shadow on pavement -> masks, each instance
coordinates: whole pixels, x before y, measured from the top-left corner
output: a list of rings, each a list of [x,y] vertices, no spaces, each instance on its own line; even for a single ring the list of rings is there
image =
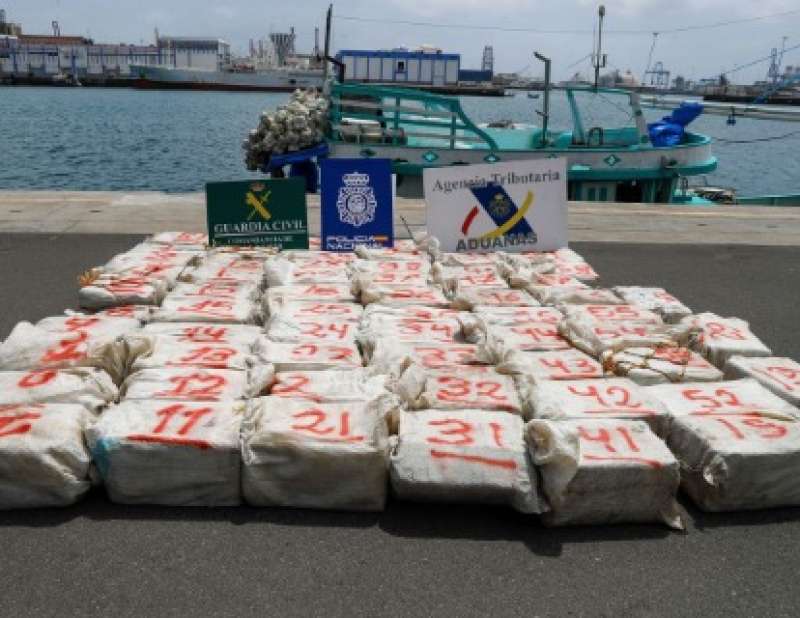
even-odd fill
[[[536,516],[523,514],[502,506],[463,505],[401,502],[390,499],[385,511],[379,513],[335,511],[289,508],[260,508],[245,506],[209,508],[205,507],[141,506],[112,504],[101,488],[95,488],[86,499],[73,507],[0,511],[0,528],[36,528],[61,526],[78,519],[101,521],[205,522],[228,522],[237,526],[260,524],[296,527],[355,528],[378,528],[389,535],[400,538],[493,541],[522,543],[534,554],[546,557],[559,557],[566,545],[583,543],[660,540],[680,533],[659,524],[623,524],[548,528],[542,525]],[[682,494],[679,499],[683,508],[688,532],[735,526],[754,526],[800,521],[800,508],[788,508],[726,513],[707,513],[700,511]]]
[[[371,528],[376,526],[385,533],[401,538],[457,539],[490,541],[521,542],[533,553],[544,556],[559,556],[565,544],[604,541],[661,539],[672,533],[667,528],[657,525],[586,526],[569,528],[545,528],[535,516],[522,514],[505,507],[396,502],[391,499],[383,513],[366,513],[289,508],[258,508],[246,506],[209,508],[203,507],[141,506],[112,504],[101,489],[94,489],[85,500],[71,507],[10,511],[0,512],[0,527],[57,527],[78,519],[101,521],[206,522],[229,522],[234,525],[270,524],[280,526],[346,528]]]
[[[700,511],[693,507],[688,509],[695,528],[699,530],[712,529],[723,527],[742,526],[753,526],[775,524],[790,522],[800,522],[800,508],[781,508],[747,511],[711,513]]]
[[[489,507],[485,506],[400,503],[394,501],[381,516],[379,524],[382,530],[396,537],[442,539],[461,539],[491,541],[521,542],[532,552],[540,556],[555,557],[561,555],[564,545],[589,542],[663,539],[673,533],[662,525],[621,525],[550,528],[543,526],[536,516],[522,514],[505,507]]]

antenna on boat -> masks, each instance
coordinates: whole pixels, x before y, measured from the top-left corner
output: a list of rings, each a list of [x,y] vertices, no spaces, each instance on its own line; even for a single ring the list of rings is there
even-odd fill
[[[534,52],[535,58],[545,63],[544,92],[543,107],[542,111],[537,110],[537,112],[542,118],[541,146],[546,148],[547,142],[547,134],[549,115],[549,97],[551,73],[551,59],[543,55],[538,52]]]
[[[598,20],[597,43],[596,49],[592,61],[595,71],[594,88],[597,89],[599,85],[599,73],[601,68],[605,68],[606,64],[606,56],[602,52],[602,32],[603,22],[605,15],[605,9],[604,5],[600,5],[598,11]]]

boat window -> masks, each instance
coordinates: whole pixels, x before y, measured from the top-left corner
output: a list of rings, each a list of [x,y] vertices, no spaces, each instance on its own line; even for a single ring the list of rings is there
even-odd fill
[[[405,62],[403,61],[398,61],[397,64],[397,72],[401,73],[406,71],[405,70]]]

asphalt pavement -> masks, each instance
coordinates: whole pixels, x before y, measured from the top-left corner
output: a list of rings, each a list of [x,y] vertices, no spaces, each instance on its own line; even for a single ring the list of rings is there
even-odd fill
[[[657,525],[628,525],[548,529],[508,509],[391,502],[382,514],[357,514],[288,509],[128,507],[110,504],[99,490],[74,508],[0,512],[0,565],[3,613],[10,616],[101,615],[329,615],[661,616],[797,615],[800,604],[800,551],[800,508],[713,515],[695,511],[683,497],[689,530],[682,534]],[[657,245],[574,243],[603,277],[601,284],[662,285],[693,308],[744,318],[776,353],[800,358],[797,318],[800,304],[800,247]],[[133,245],[141,236],[0,235],[0,337],[5,337],[17,321],[39,319],[75,305],[76,275]]]

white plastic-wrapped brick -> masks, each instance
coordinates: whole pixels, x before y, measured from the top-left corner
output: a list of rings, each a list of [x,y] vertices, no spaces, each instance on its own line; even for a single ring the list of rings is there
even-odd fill
[[[710,382],[722,380],[723,374],[698,353],[683,347],[658,347],[654,348],[629,348],[615,352],[611,351],[603,353],[602,360],[604,367],[613,374],[626,377],[641,385],[688,382]]]
[[[265,328],[270,340],[281,342],[298,342],[313,341],[333,343],[350,343],[354,342],[358,333],[358,325],[354,322],[342,321],[338,319],[322,317],[297,319],[288,318],[279,314],[270,318]]]
[[[556,261],[555,274],[573,277],[582,281],[592,281],[597,280],[599,276],[592,266],[584,261],[576,262],[572,262]]]
[[[230,257],[233,256],[259,260],[263,262],[273,257],[277,254],[277,249],[273,247],[263,246],[238,246],[231,245],[223,246],[209,247],[206,252],[207,259],[216,258],[226,256]]]
[[[371,402],[316,403],[279,397],[263,397],[251,403],[252,408],[242,428],[242,487],[245,500],[253,506],[284,506],[342,510],[379,511],[384,508],[387,490],[387,467],[388,427],[379,399]]]
[[[349,264],[358,260],[358,256],[354,253],[332,252],[317,250],[288,250],[280,253],[280,257],[307,267],[338,266],[344,268]]]
[[[263,297],[264,307],[267,312],[271,314],[275,312],[275,308],[297,301],[317,303],[339,303],[354,302],[355,298],[349,284],[326,283],[301,285],[272,287],[267,290]]]
[[[689,328],[681,325],[646,324],[619,322],[603,322],[584,315],[578,315],[566,319],[559,324],[559,330],[574,346],[597,358],[607,351],[615,351],[633,348],[679,347],[689,339]]]
[[[87,492],[91,485],[89,478],[91,457],[84,441],[84,431],[93,417],[85,406],[74,404],[26,404],[0,405],[0,509],[7,509],[64,506],[75,503]]]
[[[532,420],[526,426],[526,437],[533,460],[541,475],[543,492],[551,508],[541,519],[547,525],[603,524],[638,522],[660,522],[677,529],[683,529],[683,524],[675,497],[680,481],[679,463],[666,446],[643,422],[611,419],[556,420]]]
[[[800,505],[800,422],[770,414],[682,416],[674,420],[669,436],[668,445],[681,463],[683,488],[699,508],[706,511],[735,511]]]
[[[644,388],[650,397],[658,400],[674,419],[685,416],[726,415],[770,414],[800,419],[800,410],[771,392],[755,380],[747,378],[738,380],[719,382],[707,382],[676,384],[663,384]]]
[[[168,285],[165,280],[154,277],[150,277],[115,275],[101,275],[84,280],[78,292],[79,307],[89,310],[96,310],[125,305],[159,305],[167,293]]]
[[[524,286],[524,289],[541,304],[554,305],[556,301],[556,297],[561,297],[571,294],[576,293],[581,290],[590,290],[589,286],[581,281],[571,277],[553,274],[537,275],[534,281]]]
[[[128,351],[122,338],[105,336],[102,329],[95,328],[96,337],[84,330],[70,331],[49,331],[26,322],[20,322],[14,328],[7,338],[0,346],[0,371],[17,371],[39,369],[59,369],[75,367],[95,367],[103,369],[118,383],[123,377],[127,366]],[[118,330],[111,326],[106,332],[114,333]]]
[[[511,289],[507,287],[473,287],[459,290],[452,300],[452,308],[469,311],[478,306],[506,306],[539,306],[538,302],[529,294],[523,290]]]
[[[603,305],[599,304],[581,304],[579,305],[565,305],[561,308],[567,318],[579,319],[583,318],[596,321],[600,323],[614,323],[659,325],[664,323],[661,317],[654,312],[634,305],[622,304]]]
[[[547,288],[537,288],[537,292],[534,295],[540,300],[543,305],[553,305],[557,306],[568,305],[584,305],[605,306],[618,304],[621,305],[626,303],[611,290],[603,288],[581,288],[565,286],[554,286]],[[528,289],[533,292],[533,287]]]
[[[127,268],[115,271],[104,271],[99,278],[117,278],[127,280],[132,280],[141,279],[159,282],[168,289],[172,289],[180,280],[181,275],[190,268],[178,265],[147,263],[139,266],[132,265]]]
[[[196,298],[200,300],[236,299],[241,298],[253,301],[258,299],[261,294],[260,288],[254,282],[225,279],[211,279],[201,283],[180,283],[175,286],[169,295],[171,297],[176,296],[181,297]]]
[[[753,378],[772,392],[793,405],[800,408],[800,364],[792,359],[784,357],[755,357],[733,356],[728,361],[725,367],[725,375],[726,379],[747,378]]]
[[[190,249],[204,249],[208,243],[208,236],[204,233],[197,233],[178,231],[172,232],[162,232],[154,235],[146,240],[146,242],[158,244],[173,245],[177,247]]]
[[[0,371],[0,405],[26,405],[40,403],[79,404],[96,413],[105,405],[117,399],[118,390],[108,374],[102,370],[91,368],[74,368],[61,370],[12,371]]]
[[[87,440],[110,499],[114,502],[126,504],[153,504],[177,506],[229,506],[241,503],[240,480],[241,457],[240,446],[240,426],[247,404],[242,401],[210,402],[192,402],[128,400],[109,408],[87,432]]]
[[[262,319],[262,313],[260,305],[252,300],[250,294],[246,292],[233,297],[214,297],[182,296],[175,294],[169,294],[164,300],[160,308],[155,310],[151,318],[152,322],[196,322],[242,324],[259,324]]]
[[[544,380],[567,380],[596,379],[604,377],[604,371],[602,365],[592,357],[576,349],[572,348],[567,350],[529,352],[514,350],[507,354],[498,365],[498,370],[504,373],[516,374],[536,382]]]
[[[413,277],[417,280],[423,279],[427,280],[431,272],[431,262],[426,258],[420,258],[418,259],[406,259],[390,261],[382,260],[377,261],[373,260],[356,260],[349,263],[348,268],[353,274],[367,274],[376,276],[392,274],[401,277]],[[409,284],[413,283],[413,280],[408,280],[403,283]],[[390,283],[387,281],[377,281],[380,283]]]
[[[364,308],[363,313],[365,323],[377,317],[381,319],[385,316],[401,319],[410,319],[431,322],[435,322],[439,320],[457,319],[465,315],[465,312],[447,308],[436,307],[420,305],[405,305],[393,306],[378,304],[371,304]]]
[[[675,297],[662,288],[656,287],[622,286],[617,286],[612,289],[628,303],[636,305],[659,314],[667,323],[675,323],[692,314],[691,310]]]
[[[609,379],[555,380],[525,383],[521,380],[517,380],[523,397],[524,415],[528,418],[557,420],[566,419],[587,420],[608,418],[645,421],[658,436],[665,436],[668,430],[669,418],[667,411],[657,398],[650,395],[646,389],[625,378],[607,378]]]
[[[444,252],[438,254],[436,261],[443,266],[452,267],[469,267],[483,265],[493,265],[499,263],[502,259],[501,254],[495,253],[471,253],[467,252],[463,253]]]
[[[552,287],[560,287],[584,289],[591,289],[587,284],[569,275],[565,275],[554,273],[548,274],[538,275],[535,281],[531,284],[535,286]]]
[[[553,252],[554,259],[559,263],[566,264],[572,264],[585,263],[586,261],[584,257],[569,247],[563,247]]]
[[[471,344],[456,344],[397,342],[387,338],[376,340],[374,347],[367,357],[369,367],[374,367],[376,371],[398,375],[400,371],[412,361],[426,368],[434,368],[453,365],[487,365],[492,364],[490,359],[484,355],[477,345]]]
[[[344,370],[306,371],[288,371],[276,373],[274,381],[269,394],[272,396],[303,400],[316,403],[333,403],[349,401],[368,401],[387,394],[387,375],[378,373],[368,368],[356,368]]]
[[[353,342],[346,342],[332,343],[312,341],[290,343],[272,341],[264,338],[260,348],[262,357],[274,366],[276,371],[321,371],[331,369],[348,369],[362,366],[361,355]]]
[[[174,338],[166,335],[156,336],[134,336],[126,338],[131,350],[137,350],[131,356],[130,372],[134,373],[141,370],[162,367],[201,367],[209,369],[223,369],[245,371],[260,364],[266,364],[266,361],[247,345],[238,345],[227,343],[199,342],[201,343],[178,341]]]
[[[394,383],[392,387],[409,409],[416,410],[436,409],[443,410],[459,410],[468,409],[501,411],[521,415],[521,404],[513,378],[497,372],[493,367],[475,366],[455,366],[432,369],[413,364],[404,370],[401,376]]]
[[[397,270],[382,270],[377,272],[371,271],[356,271],[352,277],[369,277],[373,284],[381,286],[400,286],[418,288],[425,287],[431,284],[429,276],[420,274],[417,272],[412,272]],[[416,262],[407,262],[403,261],[395,262],[382,262],[367,262],[371,264],[381,264],[388,265],[409,263],[410,264],[416,264]]]
[[[371,247],[364,245],[357,245],[355,248],[355,253],[357,257],[364,260],[387,261],[409,260],[414,261],[418,261],[424,258],[424,254],[420,250],[397,247],[388,248],[384,247]]]
[[[279,256],[266,262],[265,267],[266,284],[271,287],[290,285],[301,285],[315,283],[336,283],[345,284],[349,282],[349,276],[347,270],[337,265],[315,265],[307,266],[300,262],[294,262]]]
[[[74,312],[69,310],[65,311],[65,315],[72,315],[85,317],[88,316],[96,317],[123,318],[130,318],[135,319],[141,322],[146,322],[153,310],[155,306],[141,305],[121,305],[97,311],[90,314],[78,312]]]
[[[537,285],[541,276],[553,274],[556,268],[554,261],[546,261],[531,263],[519,260],[514,260],[507,264],[503,271],[511,288],[525,288],[530,285]]]
[[[538,251],[524,251],[516,253],[497,253],[498,257],[506,264],[513,267],[521,266],[548,265],[554,266],[558,261],[554,252]]]
[[[354,294],[364,306],[374,303],[392,306],[415,305],[423,305],[435,307],[448,307],[450,303],[439,286],[431,285],[394,285],[378,284],[368,275],[362,275],[354,278],[352,290]]]
[[[141,269],[154,268],[158,270],[166,270],[175,269],[179,271],[188,266],[197,265],[203,255],[203,251],[191,250],[182,250],[174,246],[161,245],[149,243],[140,243],[129,250],[114,257],[101,268],[102,272],[111,273],[125,272],[134,269]]]
[[[541,351],[568,350],[572,347],[568,340],[561,335],[557,325],[547,322],[524,322],[513,326],[505,325],[491,325],[487,327],[487,334],[499,341],[501,346],[506,350]]]
[[[252,350],[259,346],[262,334],[261,328],[253,325],[227,324],[216,324],[189,322],[157,322],[147,324],[140,333],[145,336],[162,336],[171,338],[177,343],[206,344],[214,344],[244,347]]]
[[[392,440],[390,467],[390,477],[393,490],[400,499],[413,501],[494,504],[506,504],[524,513],[540,513],[545,507],[537,492],[536,474],[523,442],[523,422],[518,416],[484,410],[459,409],[446,411],[428,410],[418,413],[400,412],[398,437]]]
[[[771,356],[772,352],[761,340],[752,333],[747,322],[736,318],[724,318],[712,313],[702,313],[683,319],[680,324],[699,332],[691,336],[691,346],[702,354],[713,364],[723,370],[728,359],[734,355],[752,357]]]
[[[555,308],[551,307],[524,306],[516,307],[512,306],[508,307],[500,307],[482,306],[480,305],[473,308],[473,313],[484,320],[488,324],[497,324],[512,325],[524,322],[547,322],[553,324],[558,324],[563,318],[563,314]]]
[[[445,267],[435,262],[432,271],[432,275],[435,282],[441,285],[448,293],[453,294],[461,290],[476,287],[484,287],[505,288],[508,284],[503,274],[504,270],[500,265],[481,265],[462,267]]]
[[[230,280],[250,283],[262,287],[264,283],[264,263],[267,257],[261,258],[244,255],[222,253],[210,255],[196,269],[187,269],[181,274],[180,279],[185,282],[199,284],[213,280]]]
[[[422,234],[419,233],[415,234],[413,238],[399,239],[395,238],[393,248],[402,252],[422,252],[423,256],[427,258],[427,254],[424,250],[429,243],[427,233],[423,232]]]
[[[364,307],[354,302],[321,302],[288,301],[269,304],[268,315],[271,317],[276,315],[289,320],[315,319],[322,318],[335,319],[342,322],[359,322],[364,312]]]
[[[208,369],[200,367],[165,367],[144,369],[130,375],[125,381],[120,390],[124,399],[192,401],[223,401],[256,397],[266,392],[274,377],[274,368],[270,365],[260,365],[247,371]]]
[[[470,313],[461,313],[457,316],[461,326],[461,333],[466,341],[475,343],[485,341],[488,331],[496,335],[512,328],[521,328],[525,329],[525,325],[536,324],[549,330],[556,327],[563,317],[562,313],[553,307],[490,307],[478,306]]]
[[[461,333],[461,323],[455,319],[439,319],[435,321],[424,321],[411,318],[397,318],[391,315],[373,314],[363,321],[359,330],[359,341],[367,356],[371,356],[377,342],[382,339],[387,339],[397,342],[443,343],[455,343],[463,341]]]
[[[89,338],[98,341],[112,341],[122,335],[138,332],[141,326],[140,320],[134,316],[115,316],[102,313],[90,315],[71,312],[64,315],[44,318],[35,324],[37,328],[53,333],[64,334],[85,332]]]

